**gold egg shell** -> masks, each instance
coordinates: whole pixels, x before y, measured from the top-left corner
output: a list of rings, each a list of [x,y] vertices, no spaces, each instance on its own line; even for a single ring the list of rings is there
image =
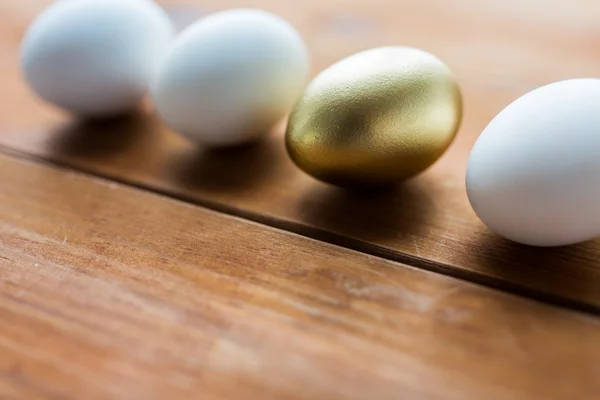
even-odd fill
[[[361,52],[344,59],[326,69],[313,80],[299,101],[290,117],[286,134],[286,146],[291,157],[297,166],[317,179],[341,186],[379,186],[392,184],[416,175],[434,163],[446,150],[456,135],[462,115],[462,101],[459,87],[448,67],[433,55],[418,49],[406,47],[383,47]]]

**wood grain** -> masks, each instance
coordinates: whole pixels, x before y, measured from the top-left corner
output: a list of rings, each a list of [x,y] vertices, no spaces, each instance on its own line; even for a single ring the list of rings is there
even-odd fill
[[[600,4],[593,0],[561,1],[439,1],[283,1],[253,0],[244,5],[268,8],[290,19],[306,37],[314,57],[315,70],[357,49],[384,44],[407,44],[421,46],[441,56],[456,70],[464,92],[466,113],[459,137],[445,157],[426,173],[390,193],[368,194],[349,193],[320,184],[298,171],[288,159],[281,142],[282,126],[264,144],[220,153],[197,148],[146,115],[92,125],[77,123],[36,100],[18,77],[16,45],[29,20],[48,1],[14,2],[3,3],[0,48],[5,56],[0,63],[1,82],[0,145],[46,159],[147,188],[261,222],[403,262],[594,313],[600,313],[600,240],[577,246],[552,250],[527,248],[507,242],[487,231],[470,209],[464,190],[464,172],[469,151],[479,133],[500,109],[536,85],[554,79],[592,74],[600,63]],[[163,2],[181,25],[205,13],[238,4],[234,1],[204,1],[201,5],[169,1]]]
[[[417,398],[422,399],[595,399],[600,392],[600,322],[594,318],[334,246],[116,184],[0,156],[0,332],[0,398],[27,399],[377,399]]]

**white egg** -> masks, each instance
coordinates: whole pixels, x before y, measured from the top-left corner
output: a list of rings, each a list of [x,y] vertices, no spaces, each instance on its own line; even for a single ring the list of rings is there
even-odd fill
[[[512,241],[535,246],[554,246],[567,245],[591,239],[600,235],[600,79],[575,79],[555,83],[533,90],[506,107],[485,129],[475,144],[468,163],[466,180],[468,197],[475,212],[490,229]]]
[[[23,41],[21,51],[21,65],[25,78],[31,87],[40,97],[53,104],[74,113],[90,117],[110,116],[128,111],[135,107],[147,92],[160,60],[166,53],[175,33],[173,24],[163,10],[150,0],[61,0],[50,5],[30,26]]]
[[[308,53],[302,38],[290,24],[278,16],[260,10],[240,9],[216,13],[189,26],[175,41],[173,47],[162,64],[152,87],[152,96],[157,112],[171,128],[203,144],[211,146],[223,146],[236,145],[256,139],[268,132],[273,125],[290,111],[305,87],[309,70]]]

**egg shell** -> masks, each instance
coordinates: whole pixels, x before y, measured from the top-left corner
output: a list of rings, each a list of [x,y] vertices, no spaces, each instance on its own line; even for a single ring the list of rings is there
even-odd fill
[[[90,117],[105,117],[126,112],[136,107],[147,91],[160,60],[166,53],[175,34],[174,26],[168,16],[160,7],[150,0],[62,0],[52,4],[39,15],[28,29],[21,48],[21,64],[24,76],[30,86],[40,97],[57,106],[77,114]]]
[[[300,35],[289,23],[277,16],[261,10],[239,9],[213,14],[193,24],[181,33],[161,66],[152,88],[152,96],[157,112],[170,128],[200,143],[211,146],[231,146],[254,140],[266,134],[274,124],[289,112],[305,86],[309,70],[308,52]]]
[[[317,179],[340,186],[365,187],[391,185],[420,173],[435,162],[451,144],[457,132],[462,117],[462,102],[459,87],[449,68],[435,56],[425,51],[409,47],[382,47],[359,52],[336,63],[321,72],[309,85],[290,117],[286,134],[286,144],[290,156],[297,166]]]
[[[600,234],[600,79],[574,79],[553,83],[536,89],[522,96],[499,113],[484,130],[472,150],[468,164],[466,179],[468,197],[475,212],[490,229],[510,240],[524,244],[538,246],[554,246],[567,245],[591,239]]]

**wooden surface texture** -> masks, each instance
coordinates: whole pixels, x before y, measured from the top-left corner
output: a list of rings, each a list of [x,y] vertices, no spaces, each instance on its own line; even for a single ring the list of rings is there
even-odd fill
[[[567,2],[555,0],[467,1],[292,1],[256,0],[245,3],[277,12],[293,22],[306,38],[313,56],[314,72],[348,54],[364,48],[388,44],[419,46],[439,55],[456,73],[464,93],[465,115],[459,135],[449,152],[424,174],[389,193],[363,194],[350,193],[326,186],[301,173],[289,160],[282,143],[283,123],[266,142],[254,147],[222,152],[202,150],[167,129],[147,114],[125,121],[100,124],[79,124],[35,99],[19,78],[17,66],[17,42],[26,26],[45,1],[37,1],[27,7],[12,5],[3,14],[9,21],[3,50],[6,54],[2,72],[5,89],[0,95],[5,108],[0,111],[0,146],[154,190],[229,213],[373,254],[585,311],[600,314],[600,240],[560,249],[533,249],[509,243],[488,231],[471,211],[464,189],[465,167],[471,147],[486,124],[508,103],[540,84],[571,77],[592,76],[600,67],[600,3],[590,0]],[[197,2],[162,1],[181,26],[198,16],[239,3],[221,0]]]
[[[465,167],[471,147],[485,125],[507,104],[539,85],[566,78],[600,75],[600,3],[596,0],[247,0],[160,1],[180,26],[213,11],[239,6],[264,8],[282,15],[298,28],[307,41],[313,60],[313,74],[344,56],[377,45],[407,45],[421,47],[441,57],[455,72],[463,90],[466,115],[457,139],[445,156],[424,174],[386,193],[355,193],[333,188],[307,177],[290,163],[282,144],[284,120],[262,144],[225,151],[211,151],[197,147],[159,124],[148,105],[136,116],[94,124],[78,122],[36,99],[23,83],[18,70],[18,44],[29,22],[50,0],[8,0],[0,3],[0,384],[0,399],[476,399],[600,399],[600,240],[558,249],[537,249],[513,244],[489,232],[471,211],[464,189]]]
[[[474,398],[501,399],[563,398],[592,399],[600,390],[600,321],[594,318],[334,246],[115,184],[0,156],[0,230],[2,281],[0,288],[0,394],[16,393],[23,398],[64,399],[168,399],[195,395],[203,399],[325,399]]]

